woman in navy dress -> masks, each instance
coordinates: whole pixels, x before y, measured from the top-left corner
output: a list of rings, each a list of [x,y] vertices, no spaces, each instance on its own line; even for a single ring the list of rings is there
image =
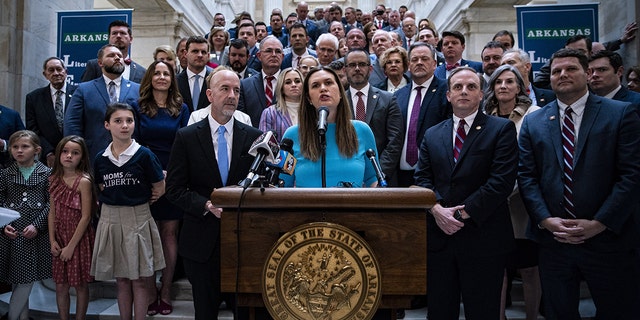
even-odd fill
[[[134,107],[137,113],[138,121],[136,128],[136,139],[138,143],[149,148],[159,159],[165,174],[169,159],[170,152],[177,130],[187,125],[189,114],[188,107],[184,104],[178,89],[173,67],[168,63],[161,61],[155,61],[149,67],[141,82],[140,89],[140,98]],[[177,235],[179,222],[183,214],[182,210],[168,201],[166,197],[162,197],[151,206],[151,212],[159,228],[166,265],[162,273],[162,284],[156,304],[149,307],[149,314],[160,313],[164,315],[171,313],[172,309],[170,291],[177,259]]]

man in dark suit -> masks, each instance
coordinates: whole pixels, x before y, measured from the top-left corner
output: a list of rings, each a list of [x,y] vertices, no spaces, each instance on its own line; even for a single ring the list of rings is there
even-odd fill
[[[112,44],[118,47],[121,51],[123,57],[123,61],[125,65],[125,70],[122,76],[125,78],[137,83],[141,82],[146,70],[145,68],[131,60],[129,56],[130,46],[133,39],[131,28],[127,22],[120,20],[112,21],[108,27],[109,37],[109,44]],[[81,82],[86,82],[98,78],[102,75],[102,71],[101,67],[98,63],[97,59],[92,59],[87,61],[85,70],[81,77]]]
[[[131,104],[138,101],[139,95],[139,84],[123,78],[122,74],[125,68],[122,53],[115,45],[107,44],[98,51],[98,63],[102,69],[102,76],[89,82],[81,83],[75,91],[70,101],[65,114],[63,131],[65,136],[75,134],[84,138],[88,146],[90,159],[93,160],[100,151],[106,148],[111,141],[111,134],[104,128],[104,121],[106,109],[109,104],[117,102]]]
[[[301,23],[297,22],[291,26],[289,33],[289,40],[291,52],[285,54],[280,69],[284,69],[290,67],[297,68],[299,62],[303,57],[308,56],[312,56],[317,58],[317,54],[314,50],[308,49],[309,37],[306,28]]]
[[[401,111],[406,130],[399,166],[398,177],[398,186],[403,187],[414,185],[414,173],[417,162],[418,149],[427,129],[441,122],[450,116],[450,110],[446,96],[447,84],[444,80],[437,78],[433,73],[436,67],[435,50],[431,45],[419,42],[411,47],[409,53],[409,69],[412,75],[412,81],[408,84],[394,93]]]
[[[214,72],[209,78],[208,99],[211,103],[211,115],[202,120],[178,131],[172,150],[168,167],[166,196],[171,201],[185,210],[179,244],[179,253],[183,258],[187,278],[192,286],[193,300],[196,320],[204,320],[217,319],[220,302],[220,217],[222,210],[209,200],[213,189],[235,184],[246,177],[254,157],[248,154],[252,142],[261,134],[259,130],[234,120],[232,115],[237,106],[240,81],[234,72],[223,67]]]
[[[275,92],[278,74],[279,75],[283,57],[283,50],[282,43],[276,38],[270,35],[263,39],[260,45],[260,49],[258,56],[262,65],[262,70],[260,74],[241,81],[241,91],[238,106],[238,110],[245,112],[250,116],[254,127],[258,127],[263,110],[271,105],[275,103],[276,96]],[[268,99],[267,95],[268,92],[272,92]]]
[[[638,256],[637,249],[640,245],[639,219],[640,207],[637,197],[640,190],[640,168],[638,161],[640,154],[640,120],[634,107],[629,103],[602,98],[589,92],[587,85],[590,72],[587,57],[577,50],[561,49],[551,57],[551,85],[558,99],[524,118],[519,138],[520,158],[518,182],[521,195],[531,219],[528,230],[528,236],[539,243],[539,265],[546,319],[581,319],[578,309],[581,278],[586,281],[597,309],[596,316],[602,319],[632,319],[637,317],[637,304],[640,299],[638,280]]]
[[[308,16],[309,11],[308,4],[304,1],[302,1],[297,4],[296,8],[296,12],[298,16],[298,21],[304,25],[311,42],[314,44],[318,36],[317,31],[317,27],[315,21],[310,20]]]
[[[463,34],[457,31],[446,31],[442,33],[442,50],[445,59],[445,63],[437,67],[435,71],[436,78],[447,79],[451,71],[457,67],[462,66],[467,66],[473,68],[477,73],[482,73],[482,63],[480,62],[462,59],[462,55],[465,48],[465,39]]]
[[[592,72],[589,81],[589,87],[594,93],[600,96],[620,101],[630,102],[638,109],[640,106],[640,93],[634,92],[621,85],[621,78],[624,72],[622,57],[618,53],[606,50],[603,50],[591,56],[589,66]]]
[[[257,70],[252,69],[247,66],[247,62],[249,53],[248,44],[244,39],[235,39],[230,42],[228,53],[228,59],[227,66],[231,67],[233,71],[237,73],[240,79],[241,80],[252,76],[259,73]]]
[[[55,158],[55,149],[58,143],[63,138],[64,107],[68,105],[73,94],[77,87],[66,83],[67,70],[63,61],[57,57],[51,57],[45,60],[43,67],[43,75],[49,81],[49,85],[34,90],[26,95],[26,125],[28,129],[35,132],[39,136],[42,149],[40,157],[40,161],[52,168]]]
[[[373,51],[370,56],[371,57],[373,69],[369,79],[370,83],[376,84],[382,82],[386,77],[384,70],[380,63],[381,56],[386,50],[395,45],[393,38],[390,32],[385,31],[381,30],[377,30],[374,34],[372,38],[372,42],[371,47]]]
[[[452,106],[454,116],[428,129],[420,147],[419,160],[415,175],[417,185],[432,189],[436,195],[436,203],[427,215],[427,253],[429,257],[427,264],[428,299],[428,319],[458,319],[461,295],[464,305],[465,318],[470,319],[498,319],[500,315],[501,290],[507,254],[516,247],[507,200],[513,189],[517,173],[518,154],[515,125],[509,120],[485,115],[479,109],[483,95],[479,74],[473,69],[468,67],[459,67],[452,72],[448,81],[449,89],[446,95]]]
[[[25,126],[18,112],[14,110],[1,105],[0,106],[0,169],[4,168],[10,164],[12,160],[9,150],[8,141],[9,138],[14,132],[25,129]]]
[[[508,64],[516,67],[519,71],[524,81],[524,83],[530,98],[538,106],[542,107],[556,98],[555,94],[553,91],[536,87],[531,82],[532,77],[531,74],[531,65],[529,53],[521,49],[513,48],[515,49],[510,49],[503,53],[501,64]]]
[[[359,22],[357,20],[355,7],[347,7],[344,11],[345,24],[344,25],[345,33],[349,33],[350,30],[354,29],[358,29],[362,30],[363,29],[363,25]]]
[[[400,110],[393,94],[371,86],[368,81],[371,70],[369,55],[364,50],[352,50],[345,57],[345,67],[349,86],[346,91],[353,111],[354,119],[366,122],[372,130],[376,141],[377,152],[382,170],[391,186],[395,186],[397,179],[396,173],[404,139],[404,124]]]
[[[211,71],[206,65],[209,59],[209,46],[207,40],[200,36],[191,36],[187,41],[186,47],[187,49],[187,68],[177,75],[177,79],[179,90],[183,98],[183,102],[188,106],[190,111],[194,111],[206,107],[208,104],[206,93],[207,86],[205,80]]]

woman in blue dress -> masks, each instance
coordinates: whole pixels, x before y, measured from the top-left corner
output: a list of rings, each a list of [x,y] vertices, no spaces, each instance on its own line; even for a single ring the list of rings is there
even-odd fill
[[[135,128],[136,141],[140,144],[149,148],[159,159],[165,174],[169,159],[170,152],[177,130],[187,125],[189,114],[188,106],[184,104],[178,89],[173,67],[165,61],[155,61],[150,65],[141,82],[140,89],[140,98],[134,107],[139,121]],[[162,283],[158,299],[149,309],[149,314],[160,313],[164,315],[171,313],[172,309],[170,291],[177,259],[177,234],[180,220],[183,215],[182,210],[168,201],[166,197],[162,197],[151,206],[151,213],[157,224],[160,234],[166,265],[162,273]]]
[[[345,92],[335,71],[327,68],[320,67],[310,71],[305,79],[302,94],[302,100],[299,112],[299,125],[290,127],[285,133],[283,137],[293,140],[293,151],[298,163],[292,176],[280,175],[285,181],[285,186],[308,187],[322,187],[320,136],[317,129],[318,115],[318,109],[322,106],[329,108],[329,114],[327,118],[326,143],[326,187],[348,186],[357,187],[377,187],[377,179],[374,168],[366,153],[368,149],[376,150],[375,139],[371,130],[366,123],[352,119],[352,112]]]

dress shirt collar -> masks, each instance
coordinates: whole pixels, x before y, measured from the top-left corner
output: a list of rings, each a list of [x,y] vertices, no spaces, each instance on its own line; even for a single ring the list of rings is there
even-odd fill
[[[197,73],[192,72],[188,67],[187,70],[187,78],[189,79],[193,78],[196,74]],[[202,71],[197,74],[201,76],[201,79],[205,79],[206,75],[206,66]]]
[[[432,75],[431,77],[422,84],[419,85],[414,82],[416,81],[412,81],[412,91],[416,89],[418,86],[422,86],[425,90],[429,88],[433,80],[434,76]],[[422,95],[424,95],[426,91],[421,91]]]
[[[231,117],[231,118],[228,122],[224,124],[220,124],[212,117],[210,113],[209,113],[207,117],[210,127],[212,136],[213,136],[217,137],[218,131],[219,126],[224,126],[227,133],[228,131],[230,137],[233,133],[234,121],[234,117]]]
[[[126,150],[125,150],[116,158],[111,149],[113,142],[109,144],[102,155],[106,157],[115,165],[119,167],[125,164],[133,157],[140,147],[140,145],[132,138],[132,142]]]
[[[468,129],[472,126],[479,109],[476,110],[476,111],[469,115],[463,118],[461,118],[457,117],[454,113],[452,117],[454,125],[453,129],[454,133],[457,130],[460,119],[464,119],[466,124],[465,129],[465,130],[468,134]]]
[[[589,92],[587,91],[585,95],[584,95],[580,98],[570,105],[573,111],[578,117],[582,118],[582,116],[584,112],[587,100],[589,96]],[[557,101],[559,109],[559,114],[562,118],[564,115],[565,111],[568,106],[567,104],[558,99]]]
[[[362,92],[363,94],[363,99],[365,102],[366,105],[366,100],[368,97],[368,93],[370,86],[370,85],[368,82],[362,89],[358,90],[352,87],[349,87],[349,90],[351,94],[351,97],[353,101],[357,101],[357,94],[358,92]]]
[[[54,88],[50,83],[49,85],[50,93],[54,98],[55,101],[55,96],[58,90],[58,89]],[[59,90],[63,92],[63,94],[67,92],[67,85],[66,81],[61,89],[59,89]],[[108,85],[108,82],[107,83]]]
[[[604,96],[606,98],[613,99],[613,98],[618,92],[621,88],[621,85],[619,85],[619,86],[609,93]]]
[[[120,76],[114,79],[111,79],[107,77],[107,76],[103,74],[103,77],[108,88],[109,83],[112,81],[114,82],[117,88],[120,88],[122,80],[122,77]]]

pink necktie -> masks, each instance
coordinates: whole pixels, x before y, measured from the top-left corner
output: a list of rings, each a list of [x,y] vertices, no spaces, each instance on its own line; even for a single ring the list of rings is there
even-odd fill
[[[417,163],[418,157],[417,135],[418,123],[419,116],[421,107],[421,99],[422,101],[421,92],[422,86],[417,86],[416,89],[417,91],[413,106],[410,117],[409,127],[407,133],[407,139],[406,160],[409,165],[413,166]]]
[[[266,78],[265,76],[266,84],[266,88],[265,92],[267,107],[272,105],[273,97],[273,89],[272,80],[276,78],[273,76],[267,76]]]

